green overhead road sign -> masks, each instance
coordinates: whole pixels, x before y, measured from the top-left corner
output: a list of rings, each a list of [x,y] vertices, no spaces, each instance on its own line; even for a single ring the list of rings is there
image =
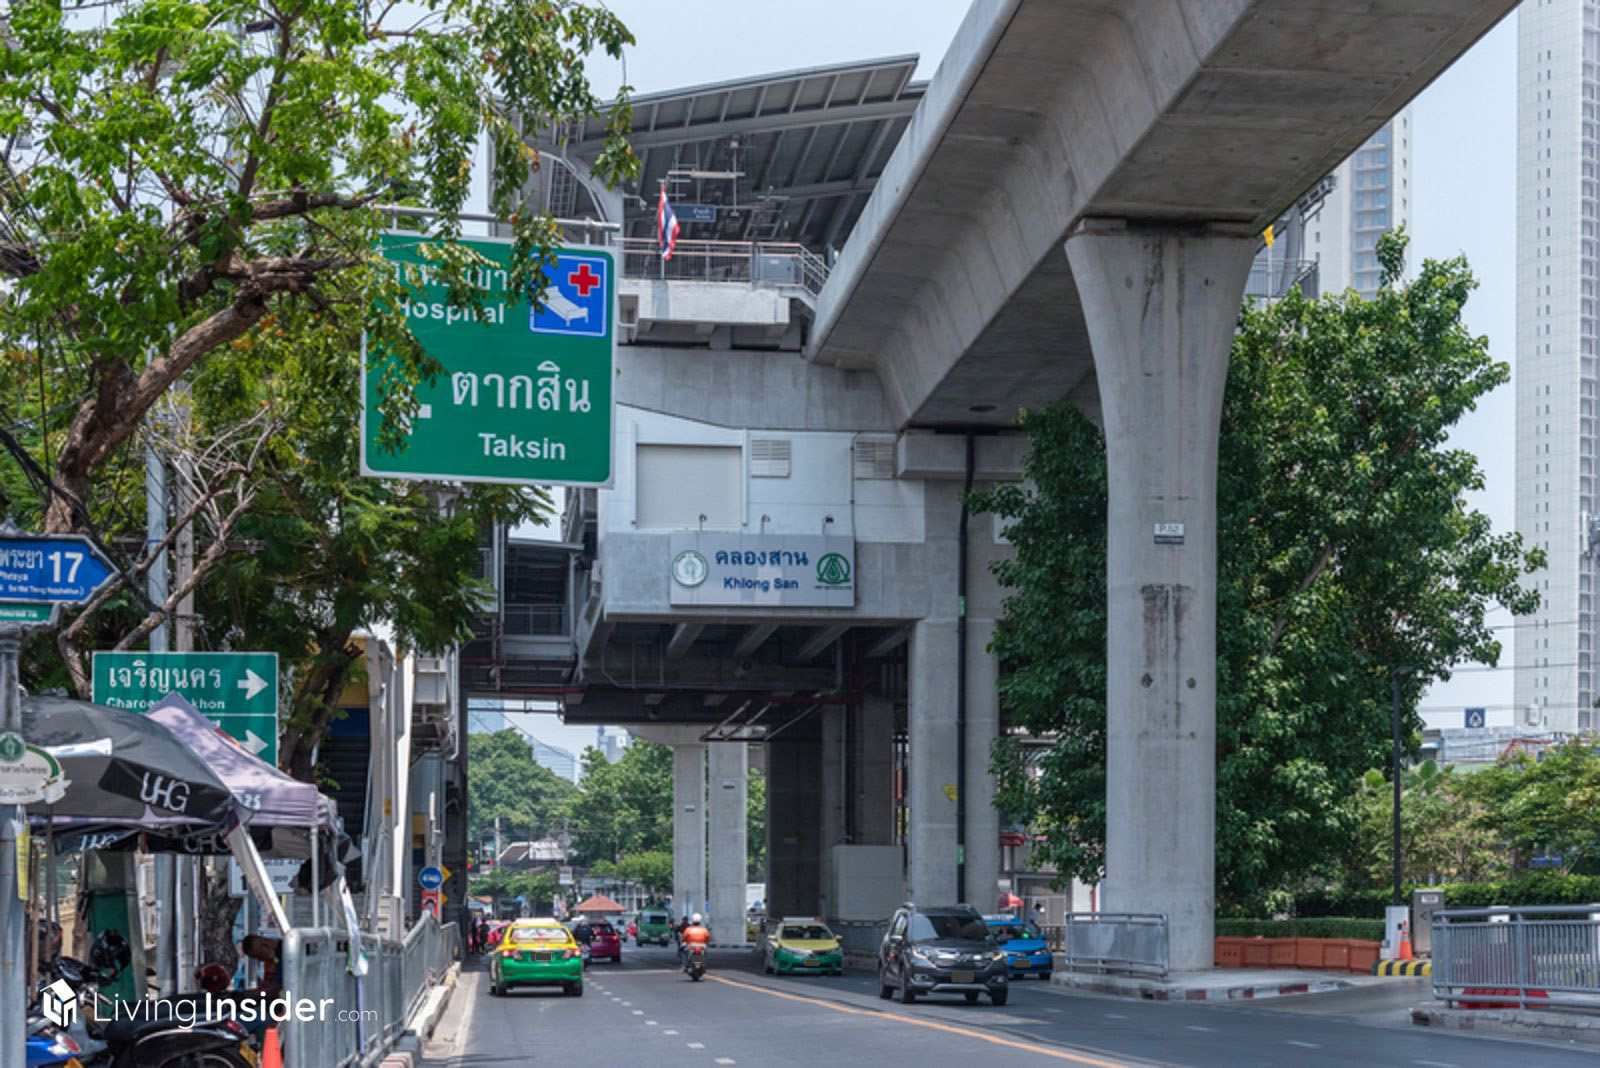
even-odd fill
[[[270,763],[277,763],[278,654],[258,652],[198,653],[98,652],[93,653],[93,701],[115,707],[145,710],[174,690],[252,753]]]
[[[476,271],[486,322],[447,304],[445,287],[427,282],[413,287],[405,308],[412,334],[444,370],[433,383],[417,386],[418,411],[399,450],[386,452],[380,441],[379,385],[383,370],[382,353],[364,352],[361,471],[368,476],[526,484],[606,485],[611,479],[617,264],[611,251],[574,245],[558,249],[542,303],[535,307],[508,292],[510,245],[496,240],[462,240],[493,265]],[[431,267],[419,251],[426,240],[419,235],[392,234],[381,237],[380,250],[391,263],[417,265],[429,280]]]

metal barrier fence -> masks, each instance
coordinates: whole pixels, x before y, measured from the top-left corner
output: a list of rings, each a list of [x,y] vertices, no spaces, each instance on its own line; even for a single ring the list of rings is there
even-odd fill
[[[1434,913],[1432,932],[1432,980],[1434,997],[1449,1004],[1461,1004],[1469,1008],[1563,1008],[1600,1012],[1600,904],[1571,906],[1540,906],[1442,910]]]
[[[623,275],[630,278],[738,282],[782,288],[793,287],[813,297],[820,293],[829,273],[824,261],[802,245],[791,243],[738,242],[693,240],[679,241],[671,260],[661,261],[658,243],[652,238],[624,238],[617,240],[623,252]]]
[[[443,976],[458,952],[456,924],[439,925],[431,915],[424,915],[401,941],[364,937],[361,944],[368,962],[368,974],[359,978],[350,973],[350,938],[344,931],[330,928],[292,928],[283,943],[283,987],[287,997],[321,1004],[331,998],[333,1008],[307,1021],[292,1017],[281,1028],[285,1068],[339,1068],[376,1063],[402,1034],[431,987]],[[372,1020],[363,1018],[369,1010],[376,1015]]]
[[[1167,917],[1163,914],[1069,913],[1060,939],[1065,969],[1136,975],[1166,976],[1169,965]]]
[[[879,921],[835,921],[830,923],[830,927],[840,939],[842,947],[847,958],[877,958],[884,933],[887,927],[887,920]]]

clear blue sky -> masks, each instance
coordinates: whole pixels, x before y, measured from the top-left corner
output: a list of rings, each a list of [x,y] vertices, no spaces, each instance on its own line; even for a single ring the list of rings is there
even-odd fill
[[[1466,312],[1470,328],[1488,337],[1496,357],[1513,363],[1515,334],[1515,14],[1504,21],[1416,100],[1413,113],[1416,149],[1412,171],[1415,185],[1414,257],[1467,256],[1482,283]],[[968,6],[967,0],[812,0],[800,6],[733,0],[607,0],[640,40],[627,58],[626,77],[636,92],[650,92],[764,73],[905,53],[921,55],[920,78],[931,77]],[[1503,530],[1514,523],[1514,394],[1509,384],[1490,397],[1460,427],[1455,441],[1478,455],[1487,475],[1487,489],[1473,501]],[[1439,708],[1438,722],[1460,726],[1460,706],[1511,704],[1511,671],[1465,671],[1424,698],[1424,708]],[[623,75],[614,62],[594,62],[590,72],[602,94],[611,92]],[[1509,667],[1513,630],[1505,628],[1502,667]],[[1509,722],[1509,711],[1489,720]]]

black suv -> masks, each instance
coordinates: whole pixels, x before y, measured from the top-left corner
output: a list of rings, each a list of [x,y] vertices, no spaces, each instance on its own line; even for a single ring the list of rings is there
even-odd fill
[[[897,994],[901,1003],[911,1003],[919,994],[962,993],[970,1004],[986,993],[995,1006],[1007,1004],[1009,971],[1006,955],[976,909],[967,905],[924,907],[906,904],[895,912],[880,947],[878,969],[879,995],[886,999]]]

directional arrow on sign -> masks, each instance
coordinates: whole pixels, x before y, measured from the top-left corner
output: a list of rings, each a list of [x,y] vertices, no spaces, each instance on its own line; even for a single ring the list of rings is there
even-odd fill
[[[246,699],[252,699],[267,686],[267,682],[252,670],[247,669],[245,678],[237,683],[238,688],[245,690]]]
[[[244,744],[248,751],[253,755],[259,755],[261,751],[267,748],[269,743],[255,734],[253,730],[247,729]]]

